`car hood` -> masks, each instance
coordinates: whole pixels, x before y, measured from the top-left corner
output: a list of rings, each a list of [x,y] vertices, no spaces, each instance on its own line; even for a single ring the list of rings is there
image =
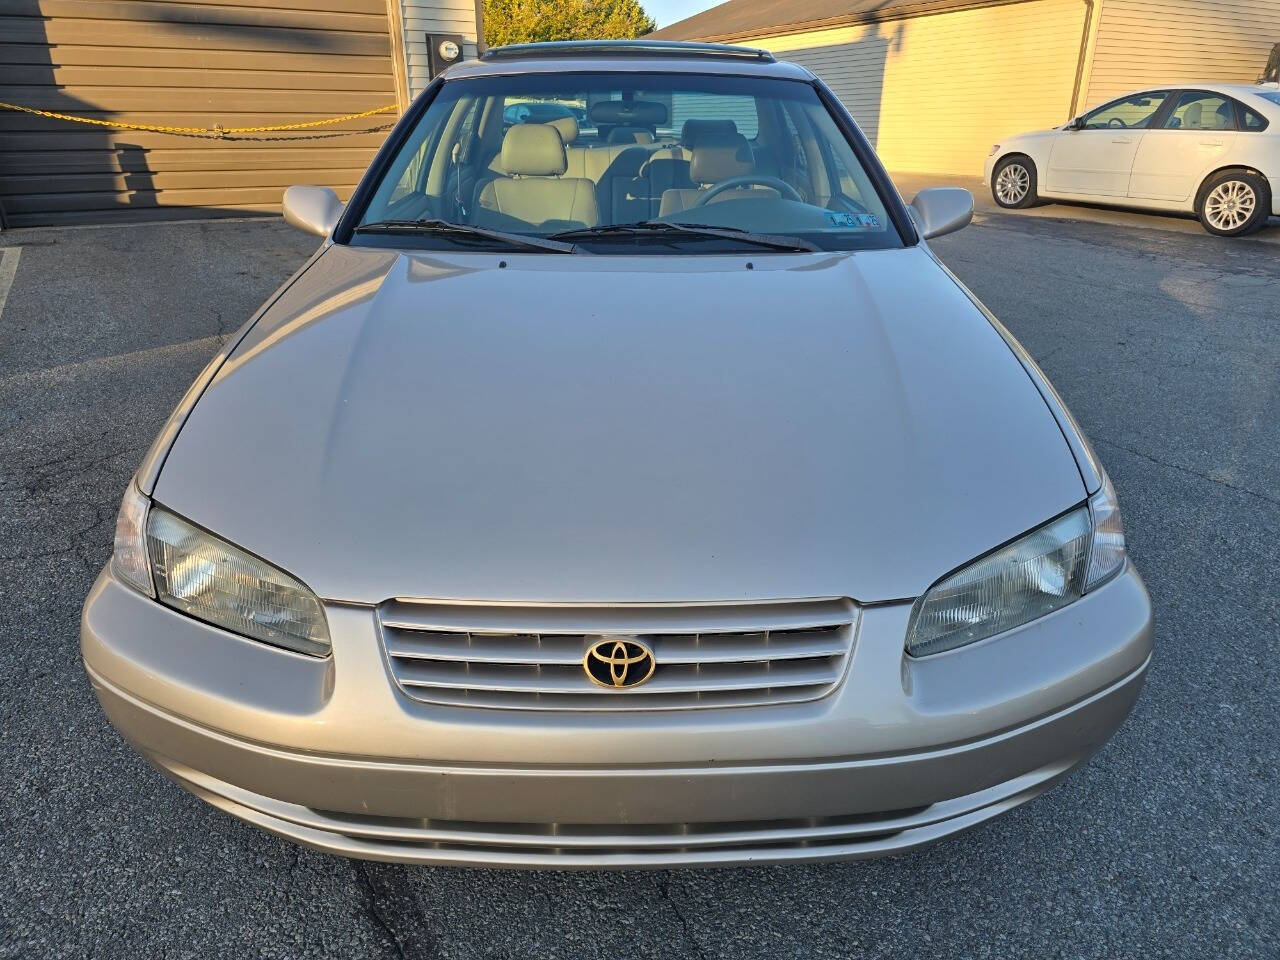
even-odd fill
[[[749,271],[744,257],[644,257],[406,253],[335,245],[284,293],[238,345],[192,411],[164,464],[154,492],[157,501],[299,577],[325,598],[372,604],[392,597],[563,602],[654,602],[846,596],[865,602],[915,597],[943,574],[1084,500],[1084,485],[1060,429],[1036,388],[1001,336],[923,248],[837,254],[759,255]]]
[[[1028,132],[1005,137],[1000,140],[1000,145],[1005,152],[1012,147],[1021,146],[1049,141],[1064,131],[1060,127],[1050,129]]]

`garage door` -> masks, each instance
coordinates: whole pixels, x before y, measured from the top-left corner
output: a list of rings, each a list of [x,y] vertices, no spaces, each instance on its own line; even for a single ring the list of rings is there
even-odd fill
[[[751,41],[812,69],[842,98],[892,171],[980,175],[989,149],[1001,136],[1060,124],[1069,119],[1085,20],[1085,4],[1079,0],[1035,0]]]
[[[262,126],[309,121],[370,110],[396,103],[386,0],[220,0],[216,3],[133,0],[0,0],[0,101],[89,118],[197,128]],[[0,110],[0,203],[9,226],[165,218],[278,211],[283,187],[296,182],[326,184],[347,196],[383,138],[394,111],[299,132],[214,139],[98,127]]]

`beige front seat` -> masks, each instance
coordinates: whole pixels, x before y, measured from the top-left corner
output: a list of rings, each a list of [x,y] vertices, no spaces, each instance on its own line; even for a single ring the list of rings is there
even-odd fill
[[[740,133],[700,135],[692,149],[689,170],[690,179],[701,186],[694,189],[666,189],[662,195],[659,216],[664,217],[689,209],[706,189],[719,182],[755,172],[755,163],[749,142]],[[779,197],[778,191],[765,187],[745,187],[724,191],[711,202],[734,199]]]
[[[505,175],[486,183],[478,196],[473,221],[476,225],[497,229],[518,230],[531,226],[551,230],[597,226],[599,217],[594,184],[588,179],[563,176],[567,167],[566,149],[560,131],[550,124],[521,124],[512,127],[505,136],[501,151],[501,166]]]

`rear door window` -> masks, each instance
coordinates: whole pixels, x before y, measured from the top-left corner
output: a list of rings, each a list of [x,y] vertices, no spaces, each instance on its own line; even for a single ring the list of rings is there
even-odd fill
[[[1236,131],[1235,105],[1233,101],[1219,94],[1197,91],[1189,91],[1181,94],[1164,124],[1165,129],[1199,132],[1210,131]]]

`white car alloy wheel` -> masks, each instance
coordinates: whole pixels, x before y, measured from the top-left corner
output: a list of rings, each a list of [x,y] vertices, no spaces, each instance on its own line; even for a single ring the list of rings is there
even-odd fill
[[[1008,209],[1021,209],[1033,206],[1039,201],[1038,193],[1037,170],[1032,160],[1025,156],[1016,154],[1007,157],[994,167],[991,185],[992,193],[996,202],[1000,207]]]
[[[1026,197],[1030,188],[1030,174],[1024,166],[1015,162],[1005,166],[997,177],[996,188],[998,199],[1006,205],[1013,206],[1022,202]]]
[[[1245,226],[1254,215],[1258,203],[1257,194],[1249,184],[1241,180],[1230,180],[1220,184],[1212,190],[1206,199],[1204,209],[1205,217],[1212,226],[1223,232],[1234,232]]]

